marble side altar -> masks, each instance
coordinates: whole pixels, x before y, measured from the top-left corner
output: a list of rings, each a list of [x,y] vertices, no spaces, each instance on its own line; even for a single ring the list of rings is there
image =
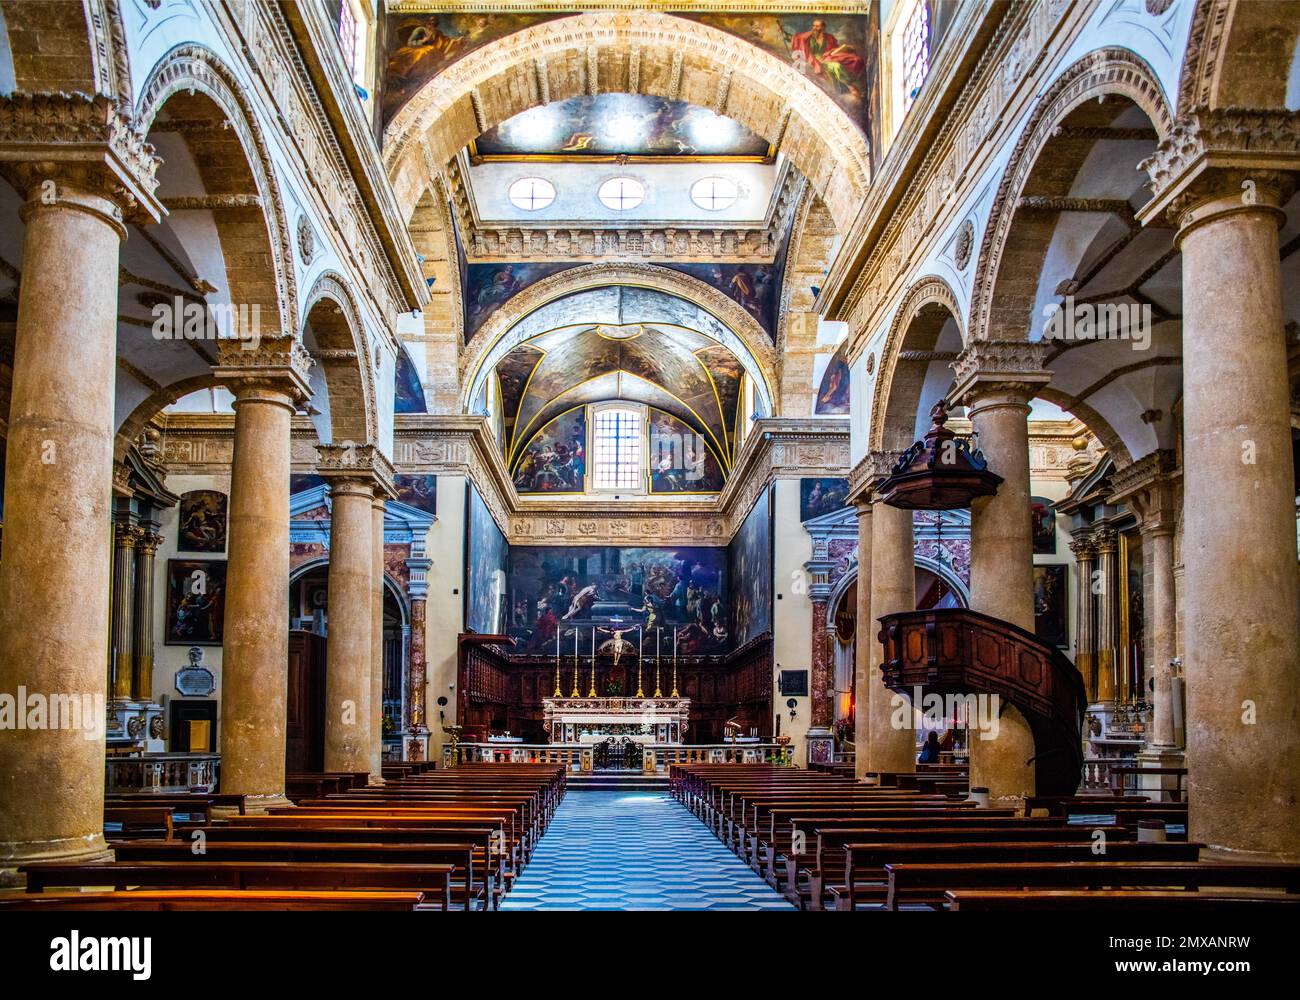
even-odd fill
[[[681,744],[689,727],[690,699],[679,697],[597,697],[593,698],[554,697],[543,699],[544,725],[552,743],[577,743],[594,742],[603,737],[611,736],[646,737],[648,742],[659,744]]]

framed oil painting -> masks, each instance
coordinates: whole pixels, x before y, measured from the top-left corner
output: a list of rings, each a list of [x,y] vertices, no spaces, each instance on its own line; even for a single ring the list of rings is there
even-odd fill
[[[1030,498],[1031,506],[1033,554],[1055,555],[1057,551],[1055,523],[1055,510],[1053,501],[1046,498],[1034,496]]]
[[[168,561],[166,622],[165,641],[166,645],[218,646],[222,644],[224,631],[224,609],[227,563],[223,560],[190,560],[174,559]]]
[[[1064,564],[1050,565],[1037,565],[1033,567],[1034,591],[1035,633],[1043,641],[1059,647],[1068,647],[1067,589],[1068,567]]]
[[[193,490],[182,495],[179,502],[179,519],[178,552],[219,553],[225,551],[228,515],[228,499],[226,494],[213,490]]]

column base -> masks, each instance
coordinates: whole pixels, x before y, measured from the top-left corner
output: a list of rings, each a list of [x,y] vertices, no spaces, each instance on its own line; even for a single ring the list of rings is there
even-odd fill
[[[83,838],[68,838],[51,841],[15,844],[0,844],[0,888],[25,888],[26,877],[16,869],[22,865],[40,863],[91,864],[114,861],[114,854],[108,846],[101,832]]]
[[[367,780],[367,787],[380,787],[385,785],[386,783],[385,779],[380,775],[369,773]]]

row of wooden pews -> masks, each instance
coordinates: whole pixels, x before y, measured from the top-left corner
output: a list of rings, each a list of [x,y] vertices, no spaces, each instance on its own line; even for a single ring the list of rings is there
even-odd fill
[[[877,774],[875,784],[863,784],[844,774],[757,765],[695,765],[674,765],[670,770],[671,793],[774,887],[802,909],[893,910],[908,908],[987,910],[1006,908],[1114,909],[1131,899],[1137,905],[1249,905],[1257,908],[1300,904],[1300,866],[1279,864],[1223,864],[1198,861],[1202,845],[1186,841],[1187,804],[1151,802],[1137,796],[1030,798],[1022,810],[980,807],[966,795],[966,773],[946,765],[907,774]]]
[[[200,796],[152,796],[154,819],[171,827],[152,836],[109,836],[116,860],[100,864],[37,864],[24,866],[27,894],[0,900],[0,908],[147,909],[427,909],[469,911],[495,909],[527,862],[565,792],[565,769],[540,765],[466,765],[455,769],[403,768],[383,785],[371,786],[348,775],[322,776],[332,790],[258,816],[227,802],[228,816],[214,817],[211,802]],[[106,821],[117,812],[116,804],[106,809]]]

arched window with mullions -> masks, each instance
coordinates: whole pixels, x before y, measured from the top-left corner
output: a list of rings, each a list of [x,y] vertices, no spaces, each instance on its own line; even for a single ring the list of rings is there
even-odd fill
[[[606,491],[642,492],[645,488],[644,412],[641,407],[622,404],[598,406],[591,409],[592,428],[591,437],[592,469],[591,486],[593,490]]]

